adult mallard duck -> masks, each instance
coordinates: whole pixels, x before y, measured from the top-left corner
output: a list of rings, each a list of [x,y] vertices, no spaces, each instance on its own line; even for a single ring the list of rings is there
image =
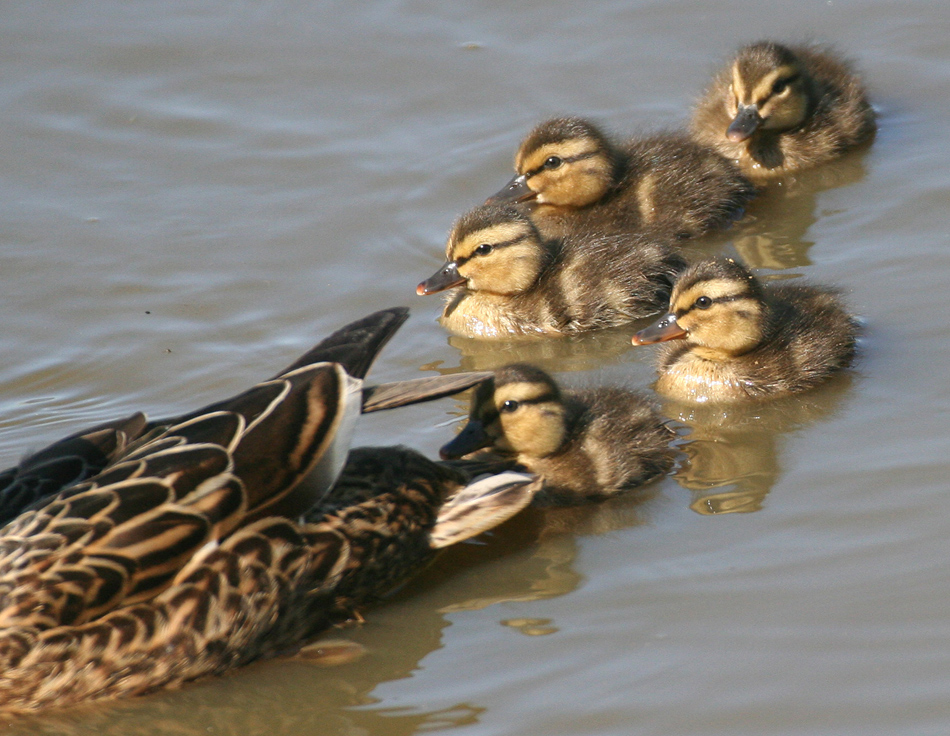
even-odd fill
[[[32,504],[65,488],[93,477],[128,453],[133,444],[166,428],[218,410],[219,405],[215,404],[195,412],[177,417],[150,421],[140,412],[75,433],[23,458],[19,464],[0,472],[0,523],[7,523]],[[373,386],[363,385],[362,381],[377,353],[409,316],[406,308],[393,308],[375,313],[340,330],[324,340],[271,380],[271,391],[277,392],[278,381],[297,369],[322,362],[335,362],[344,367],[345,376],[337,379],[348,388],[343,394],[347,405],[333,408],[340,411],[339,417],[348,416],[346,427],[352,427],[354,413],[367,413],[442,397],[463,390],[489,375],[472,373],[428,377]],[[345,448],[349,441],[349,433],[335,435],[335,428],[330,435],[347,438],[340,445]],[[355,402],[362,391],[360,408]],[[262,390],[259,385],[249,393]]]
[[[831,289],[803,284],[762,285],[744,266],[730,259],[713,259],[694,264],[681,275],[673,290],[669,313],[653,325],[637,333],[632,340],[635,345],[677,340],[659,355],[657,391],[677,400],[695,403],[748,401],[807,390],[849,365],[855,354],[858,323],[845,309],[837,292]]]
[[[357,452],[344,469],[349,432],[362,407],[381,408],[421,398],[404,394],[417,383],[365,392],[361,380],[377,352],[407,317],[404,309],[379,312],[334,334],[276,377],[237,396],[172,421],[152,423],[101,473],[38,501],[3,528],[0,538],[0,711],[17,712],[99,698],[129,695],[211,674],[295,647],[331,622],[408,575],[435,550],[502,521],[531,500],[530,477],[521,474],[497,475],[479,483],[402,448],[374,448]],[[349,500],[328,511],[334,482],[343,467],[343,486],[367,489],[362,498],[340,491]],[[448,390],[429,383],[421,393],[423,400]]]
[[[710,148],[695,143],[684,133],[661,133],[615,142],[593,123],[578,117],[550,119],[536,127],[523,141],[515,157],[516,176],[504,188],[490,198],[489,202],[517,201],[530,203],[533,220],[545,236],[561,237],[580,233],[623,234],[645,230],[668,239],[684,239],[720,229],[739,217],[756,190],[734,165]]]
[[[786,46],[767,40],[743,47],[729,65],[715,78],[695,109],[690,129],[695,140],[716,149],[724,156],[737,162],[745,174],[758,181],[827,162],[847,150],[870,141],[876,132],[875,116],[861,81],[848,65],[828,49],[815,46]]]
[[[445,263],[436,273],[417,287],[417,293],[423,296],[452,288],[440,321],[451,332],[468,337],[500,337],[571,334],[620,325],[655,313],[666,304],[674,275],[686,265],[682,258],[669,247],[638,235],[595,236],[580,234],[562,238],[544,238],[525,211],[510,205],[485,204],[460,217],[448,238]]]
[[[669,444],[675,436],[651,404],[640,394],[613,386],[564,392],[546,372],[532,365],[514,364],[496,371],[494,377],[479,385],[474,392],[468,422],[458,435],[441,449],[442,458],[449,459],[465,457],[483,448],[490,448],[491,453],[510,459],[540,478],[543,484],[535,499],[538,505],[569,505],[602,500],[642,485],[670,470],[674,459]]]

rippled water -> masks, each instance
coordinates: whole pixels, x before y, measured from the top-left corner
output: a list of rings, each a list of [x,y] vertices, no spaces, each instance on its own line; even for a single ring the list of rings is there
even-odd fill
[[[330,330],[379,307],[410,303],[415,314],[373,373],[382,380],[529,358],[579,383],[650,383],[650,350],[629,348],[629,330],[555,342],[484,346],[448,337],[435,322],[441,302],[413,296],[414,285],[439,265],[451,220],[508,180],[514,147],[533,123],[557,113],[588,114],[621,133],[679,125],[710,75],[738,44],[762,37],[830,40],[860,63],[881,113],[879,136],[870,151],[790,183],[753,205],[745,222],[693,252],[738,254],[755,266],[841,285],[869,325],[855,371],[800,399],[723,417],[663,407],[692,429],[677,473],[638,495],[592,509],[529,514],[480,542],[449,551],[421,578],[368,614],[365,626],[330,633],[367,646],[363,659],[334,669],[278,660],[170,693],[2,724],[7,733],[268,733],[408,734],[457,730],[466,734],[944,734],[950,731],[950,515],[946,514],[948,458],[946,277],[950,270],[950,122],[950,19],[945,2],[822,2],[776,5],[749,2],[552,2],[462,6],[434,3],[144,2],[5,3],[0,33],[0,280],[3,290],[0,449],[7,462],[69,431],[140,408],[160,416],[224,396],[278,370]],[[403,442],[433,454],[464,405],[449,401],[363,421],[361,443]]]

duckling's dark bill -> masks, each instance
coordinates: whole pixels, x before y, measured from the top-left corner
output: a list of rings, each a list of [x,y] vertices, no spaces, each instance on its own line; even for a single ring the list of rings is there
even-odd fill
[[[674,314],[668,314],[652,325],[638,332],[632,337],[631,341],[633,345],[643,345],[656,343],[685,337],[687,333],[677,322]]]
[[[440,457],[445,460],[460,458],[479,449],[489,446],[492,442],[485,430],[483,423],[477,420],[470,420],[454,439],[444,445],[440,450]]]
[[[517,175],[510,181],[499,191],[486,200],[486,204],[492,203],[521,202],[533,199],[538,195],[527,184],[527,177],[524,175]]]
[[[726,133],[726,137],[733,142],[740,142],[746,140],[752,136],[762,122],[762,117],[760,116],[756,105],[747,105],[745,106],[740,104],[736,115],[728,127]]]
[[[416,292],[420,296],[433,294],[465,283],[465,279],[459,274],[456,261],[448,262],[433,275],[418,285]]]

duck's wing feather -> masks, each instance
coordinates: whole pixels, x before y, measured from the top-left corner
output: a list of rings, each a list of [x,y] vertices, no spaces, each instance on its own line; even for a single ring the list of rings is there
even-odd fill
[[[401,407],[406,405],[428,401],[455,394],[492,377],[493,373],[489,371],[479,371],[427,377],[364,387],[362,413],[367,413]]]
[[[434,526],[430,534],[430,546],[434,549],[439,549],[461,542],[499,525],[529,505],[534,495],[541,488],[541,482],[530,474],[510,471],[487,476],[476,480],[458,491],[441,506]]]
[[[146,425],[145,415],[138,412],[128,417],[95,426],[64,438],[37,452],[24,457],[19,464],[0,473],[0,524],[5,523],[20,513],[23,509],[71,484],[81,482],[97,474],[125,452],[128,445],[142,433]]]

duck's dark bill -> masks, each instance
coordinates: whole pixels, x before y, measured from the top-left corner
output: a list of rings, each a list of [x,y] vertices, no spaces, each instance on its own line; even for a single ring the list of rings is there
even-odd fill
[[[631,340],[633,345],[646,345],[685,337],[687,333],[677,322],[674,314],[668,314],[652,325],[636,333]]]
[[[735,117],[727,129],[726,136],[731,142],[740,142],[749,138],[761,124],[762,120],[755,105],[739,106],[738,111]]]
[[[454,262],[448,262],[438,271],[430,277],[418,285],[416,290],[418,295],[428,295],[442,291],[465,283],[465,279],[458,272],[457,264]]]
[[[527,184],[527,178],[523,174],[515,177],[498,192],[493,195],[486,200],[486,204],[493,203],[520,202],[536,198],[536,193]]]

